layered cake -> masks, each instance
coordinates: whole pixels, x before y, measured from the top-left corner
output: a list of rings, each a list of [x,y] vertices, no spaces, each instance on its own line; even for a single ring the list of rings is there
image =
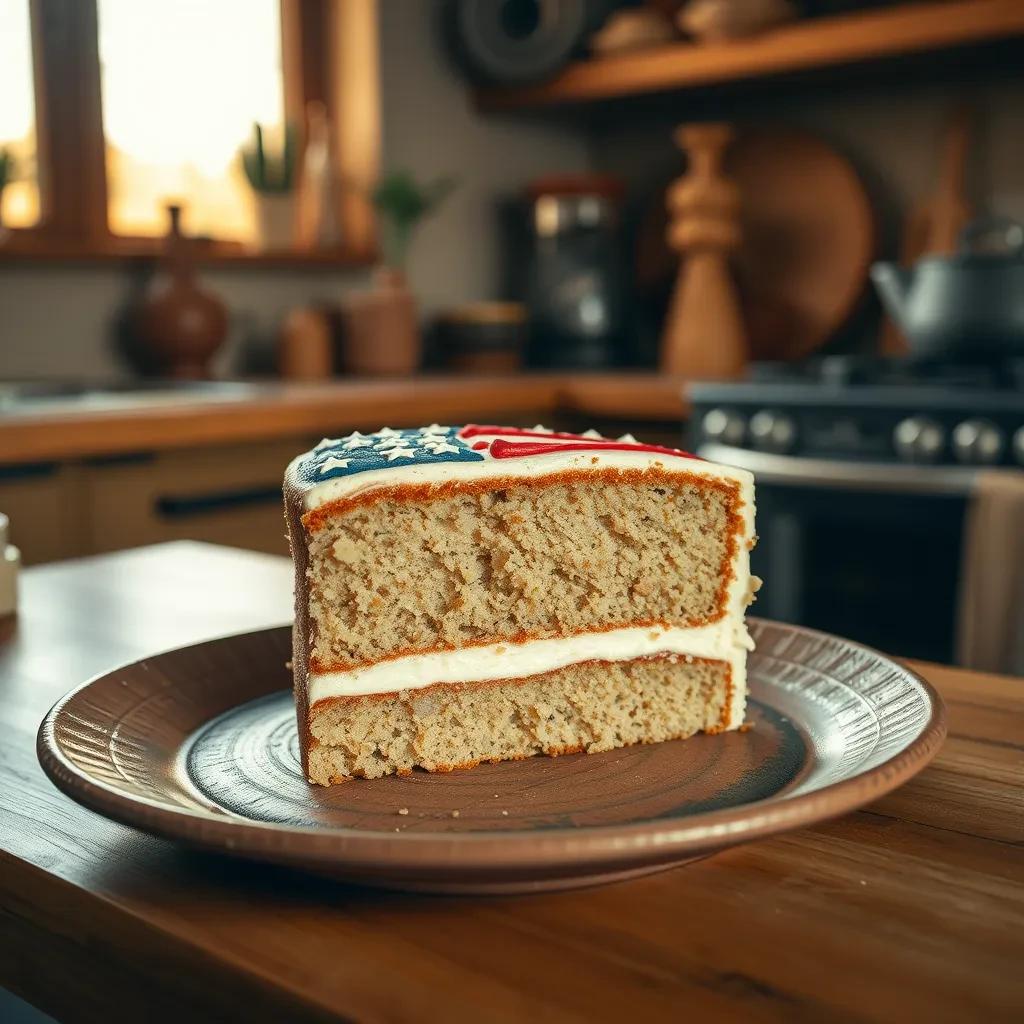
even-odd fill
[[[748,640],[743,616],[755,588],[748,570],[755,508],[749,473],[707,462],[678,450],[601,437],[491,426],[432,427],[325,439],[289,465],[285,481],[286,516],[295,566],[294,682],[303,765],[309,781],[323,785],[420,769],[438,771],[542,754],[594,751],[736,729],[744,718]]]

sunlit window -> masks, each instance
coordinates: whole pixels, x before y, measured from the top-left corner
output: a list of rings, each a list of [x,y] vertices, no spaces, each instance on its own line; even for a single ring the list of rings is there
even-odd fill
[[[190,234],[247,242],[255,238],[254,200],[238,161],[238,149],[250,139],[254,121],[268,127],[271,143],[284,135],[284,111],[279,0],[98,0],[99,45],[111,232],[121,235],[161,236],[167,228],[166,205],[172,201],[182,203],[184,228]]]
[[[0,0],[0,151],[6,152],[11,158],[10,180],[3,191],[0,223],[9,227],[26,227],[35,225],[39,217],[39,194],[36,166],[36,141],[31,38],[28,0]]]

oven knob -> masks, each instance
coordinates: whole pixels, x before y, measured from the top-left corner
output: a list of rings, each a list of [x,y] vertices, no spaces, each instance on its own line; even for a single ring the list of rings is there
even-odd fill
[[[907,418],[898,423],[893,433],[893,442],[896,453],[903,461],[928,463],[937,461],[942,455],[944,444],[944,436],[942,428],[938,423],[928,417],[917,416]]]
[[[754,446],[759,450],[776,453],[784,453],[789,451],[795,446],[797,434],[795,422],[787,415],[762,409],[751,418],[749,429]]]
[[[734,446],[742,444],[746,431],[746,426],[744,418],[738,414],[717,408],[708,411],[700,422],[704,439]]]
[[[962,422],[955,427],[952,436],[952,446],[957,459],[962,463],[979,464],[993,464],[999,461],[1003,450],[1004,438],[998,427],[986,420],[973,419]]]
[[[1013,451],[1015,459],[1020,465],[1024,466],[1024,425],[1015,432],[1013,440]]]

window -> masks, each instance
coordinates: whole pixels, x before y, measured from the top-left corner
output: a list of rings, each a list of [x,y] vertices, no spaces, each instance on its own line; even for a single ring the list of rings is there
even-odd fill
[[[335,174],[346,186],[337,192],[342,245],[327,251],[271,253],[271,260],[364,263],[373,258],[376,234],[368,196],[377,172],[379,153],[379,98],[376,0],[0,0],[0,148],[9,149],[17,161],[17,177],[3,195],[3,224],[11,229],[0,248],[0,259],[153,256],[167,228],[166,205],[181,204],[185,232],[200,240],[201,256],[242,262],[255,257],[258,201],[245,178],[238,155],[258,121],[270,146],[282,142],[287,124],[295,125],[301,142],[307,106],[315,101],[327,110]]]
[[[182,202],[185,233],[248,242],[255,240],[254,198],[239,165],[238,150],[251,138],[253,122],[260,122],[271,144],[282,141],[285,121],[279,0],[120,0],[98,0],[99,56],[107,186],[109,228],[115,235],[162,236],[167,230],[166,204],[171,201]]]
[[[36,174],[36,138],[31,35],[28,0],[0,0],[0,118],[0,149],[5,151],[13,158],[13,172],[7,187],[3,191],[0,224],[9,227],[28,227],[36,224],[39,218],[39,192]]]

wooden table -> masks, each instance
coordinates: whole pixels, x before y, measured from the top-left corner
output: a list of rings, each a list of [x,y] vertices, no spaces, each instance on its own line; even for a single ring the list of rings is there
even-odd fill
[[[0,983],[63,1020],[473,1020],[800,1020],[987,1021],[1024,1020],[1024,680],[918,665],[950,705],[950,739],[932,766],[898,792],[846,818],[742,848],[643,880],[585,891],[514,898],[442,898],[367,891],[290,872],[187,851],[107,821],[64,798],[44,779],[33,750],[41,716],[62,693],[94,673],[158,649],[287,620],[290,608],[290,569],[282,559],[184,542],[32,569],[23,576],[21,620],[0,653]]]

